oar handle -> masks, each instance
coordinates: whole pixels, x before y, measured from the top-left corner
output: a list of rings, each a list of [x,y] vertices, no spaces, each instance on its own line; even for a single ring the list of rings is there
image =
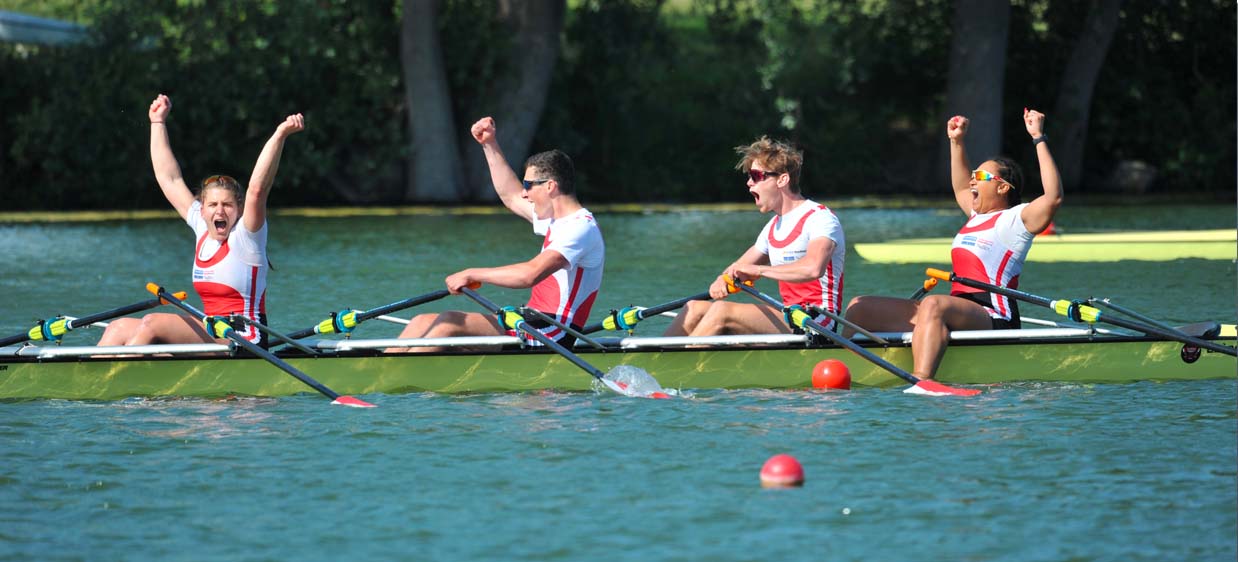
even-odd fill
[[[938,283],[938,278],[934,277],[927,277],[922,286],[911,295],[910,300],[917,301],[919,300],[934,289]]]

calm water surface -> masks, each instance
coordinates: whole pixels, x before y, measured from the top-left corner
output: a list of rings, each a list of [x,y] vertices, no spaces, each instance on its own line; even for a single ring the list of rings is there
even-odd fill
[[[371,396],[382,407],[366,412],[329,406],[316,394],[270,400],[135,399],[98,403],[52,401],[0,404],[0,559],[180,560],[395,559],[580,560],[1234,560],[1238,555],[1238,391],[1233,380],[1115,385],[1012,384],[995,387],[975,399],[931,399],[872,389],[838,392],[698,391],[692,399],[655,402],[584,393]],[[272,218],[269,307],[275,327],[298,329],[343,306],[366,308],[437,289],[446,274],[470,265],[496,265],[532,256],[539,241],[516,219],[485,217]],[[56,313],[84,314],[147,298],[141,287],[149,280],[187,290],[191,234],[175,220],[147,222],[0,226],[0,335],[23,330],[30,320]],[[765,219],[756,213],[690,213],[662,215],[601,215],[609,256],[599,308],[660,302],[700,291],[718,269],[749,245]],[[1103,296],[1169,321],[1235,320],[1234,263],[1187,260],[1168,263],[1028,264],[1022,288],[1053,298]],[[1065,209],[1058,222],[1073,230],[1235,228],[1233,208],[1094,208]],[[930,211],[840,210],[849,243],[952,233],[961,220],[955,213]],[[870,265],[849,253],[846,293],[909,294],[922,280],[922,266]],[[764,459],[784,451],[801,459],[809,480],[802,490],[761,490],[756,481]],[[373,322],[358,334],[374,337],[394,336],[398,327]],[[485,289],[496,301],[521,303],[522,292]],[[65,340],[73,344],[93,343],[99,331],[83,329]],[[472,306],[449,298],[425,310]],[[663,325],[651,320],[641,333],[658,333]]]

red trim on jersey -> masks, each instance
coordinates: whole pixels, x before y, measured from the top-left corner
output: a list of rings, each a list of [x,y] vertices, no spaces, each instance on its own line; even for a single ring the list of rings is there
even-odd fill
[[[978,225],[972,226],[965,225],[964,227],[960,229],[959,234],[964,234],[994,228],[998,219],[1002,214],[999,212],[989,219]]]
[[[1008,250],[1003,256],[995,276],[994,280],[998,286],[1002,285],[1001,281],[1005,270],[1014,253]],[[1009,310],[1006,296],[994,294],[994,300],[997,305],[999,313],[1004,317],[1009,317]]]
[[[221,246],[209,260],[204,262],[200,258],[201,248],[208,235],[204,234],[199,239],[196,245],[194,259],[195,257],[195,264],[199,267],[211,267],[217,264],[225,258],[229,253],[229,247],[226,239]]]
[[[776,223],[772,225],[767,236],[768,241],[771,246],[780,249],[785,247],[794,241],[799,237],[806,222],[810,216],[818,210],[825,209],[825,205],[818,205],[817,207],[806,212],[795,225],[790,233],[784,239],[779,240],[775,237]],[[782,217],[777,217],[773,221],[780,221]]]

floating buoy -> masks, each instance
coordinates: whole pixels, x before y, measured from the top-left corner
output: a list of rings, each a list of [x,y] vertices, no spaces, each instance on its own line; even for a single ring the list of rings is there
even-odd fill
[[[802,486],[804,481],[804,471],[799,461],[789,454],[779,454],[767,459],[760,472],[760,480],[763,487],[795,487]]]
[[[851,385],[851,376],[848,367],[841,361],[833,359],[827,359],[821,361],[814,366],[812,377],[812,384],[814,388],[823,389],[850,389]]]

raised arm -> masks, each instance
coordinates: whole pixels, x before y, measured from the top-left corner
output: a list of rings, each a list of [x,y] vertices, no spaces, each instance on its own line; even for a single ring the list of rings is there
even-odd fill
[[[504,205],[514,213],[531,222],[533,221],[533,209],[530,203],[522,198],[523,187],[521,181],[507,161],[497,140],[497,129],[493,117],[484,117],[471,126],[471,135],[481,145],[486,158],[494,188]]]
[[[150,151],[152,165],[155,177],[165,197],[181,217],[185,219],[194,200],[194,195],[184,181],[181,170],[171,148],[166,123],[171,110],[172,102],[166,95],[160,94],[152,102],[148,111],[151,131]]]
[[[275,132],[265,144],[257,160],[247,188],[244,212],[242,218],[244,228],[250,232],[258,232],[266,221],[266,205],[273,182],[278,170],[285,142],[288,136],[304,130],[304,116],[299,113],[287,117],[277,128]]]
[[[1063,191],[1060,175],[1047,143],[1043,130],[1045,115],[1035,110],[1031,110],[1025,108],[1023,118],[1027,131],[1035,144],[1044,193],[1029,203],[1020,214],[1027,231],[1037,234],[1045,230],[1052,221],[1063,200]]]
[[[974,198],[971,189],[970,181],[971,177],[971,168],[966,153],[964,140],[970,121],[964,116],[956,115],[947,121],[947,135],[950,142],[951,184],[957,203],[964,213],[971,217],[973,210],[972,202]]]

